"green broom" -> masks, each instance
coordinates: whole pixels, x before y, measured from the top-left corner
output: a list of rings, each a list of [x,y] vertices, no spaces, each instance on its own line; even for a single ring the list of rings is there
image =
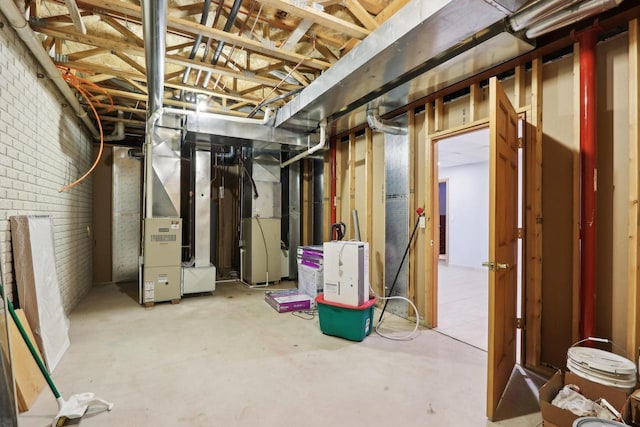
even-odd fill
[[[95,397],[94,393],[89,392],[73,395],[66,402],[61,396],[50,376],[47,370],[35,349],[14,309],[10,300],[6,299],[9,311],[22,337],[56,399],[58,406],[58,412],[52,423],[52,427],[60,427],[64,425],[67,420],[80,418],[86,414],[93,414],[107,410],[110,411],[114,405],[100,398]],[[2,284],[0,282],[0,296],[4,295]],[[93,406],[92,410],[88,411],[90,406]]]

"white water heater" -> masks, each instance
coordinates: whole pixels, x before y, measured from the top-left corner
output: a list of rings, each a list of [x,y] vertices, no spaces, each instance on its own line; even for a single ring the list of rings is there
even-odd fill
[[[351,241],[330,241],[323,244],[324,268],[324,300],[352,306],[360,306],[369,300],[369,248],[367,242]]]

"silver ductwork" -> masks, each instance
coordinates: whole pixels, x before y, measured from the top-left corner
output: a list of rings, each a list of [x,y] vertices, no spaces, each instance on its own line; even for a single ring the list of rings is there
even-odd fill
[[[377,107],[368,107],[367,112],[367,122],[372,131],[395,135],[407,135],[407,128],[390,121],[385,120],[380,118]]]
[[[623,0],[590,0],[575,4],[559,11],[530,26],[526,31],[526,36],[531,39],[535,38],[594,15],[604,12],[621,4]]]
[[[509,24],[514,31],[519,31],[524,29],[530,25],[553,13],[581,0],[539,0],[531,4],[514,14],[509,19]]]
[[[148,117],[154,112],[163,106],[164,82],[164,62],[166,46],[166,40],[165,36],[167,28],[167,0],[142,0],[143,30],[147,76],[148,99],[147,112]]]
[[[526,0],[501,1],[489,0],[413,0],[397,12],[307,87],[295,98],[279,110],[276,119],[276,126],[307,131],[314,130],[322,119],[329,118],[330,122],[348,114],[384,94],[407,83],[405,96],[398,96],[391,107],[397,108],[411,101],[412,91],[416,89],[409,82],[434,67],[444,63],[492,37],[505,33],[510,37],[501,38],[500,44],[510,43],[506,49],[482,52],[492,66],[532,49],[531,45],[508,33],[502,21],[524,4]],[[435,85],[450,84],[480,70],[474,65],[464,71],[464,75],[451,76],[445,73],[432,81],[424,90],[431,90]],[[473,20],[464,18],[473,15]]]

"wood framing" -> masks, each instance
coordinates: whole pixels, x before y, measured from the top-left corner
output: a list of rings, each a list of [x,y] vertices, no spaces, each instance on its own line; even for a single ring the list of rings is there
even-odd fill
[[[573,68],[574,72],[573,87],[574,98],[573,145],[572,149],[573,157],[573,180],[572,203],[573,209],[572,218],[573,230],[572,277],[572,342],[577,342],[579,338],[580,296],[580,252],[579,248],[580,238],[580,180],[581,176],[580,167],[580,74],[579,47],[579,43],[574,43]]]
[[[424,242],[425,246],[425,258],[424,262],[425,268],[425,276],[424,299],[425,303],[424,317],[426,325],[433,328],[437,327],[437,299],[438,295],[437,284],[437,270],[438,254],[436,242],[439,218],[436,214],[438,207],[437,201],[438,189],[438,180],[436,172],[437,159],[435,155],[435,142],[431,136],[434,132],[435,124],[435,113],[432,104],[428,103],[425,107],[425,144],[427,145],[425,152],[424,166],[426,170],[424,183],[425,193],[424,197],[425,201],[426,230]]]
[[[522,308],[525,321],[525,329],[523,334],[524,356],[524,364],[533,367],[540,365],[542,298],[542,61],[538,57],[532,63],[530,114],[527,115],[527,125],[525,129],[524,164],[524,188],[525,193],[524,201],[525,205],[524,214],[524,274],[523,278],[525,300]]]
[[[629,255],[628,278],[628,311],[626,356],[632,360],[636,360],[640,343],[640,241],[639,237],[640,213],[640,108],[640,24],[638,19],[633,19],[629,24],[629,158]]]
[[[349,173],[348,177],[349,181],[348,217],[345,222],[348,226],[347,233],[350,239],[355,239],[355,225],[352,217],[352,213],[356,206],[356,175],[355,171],[356,163],[356,137],[353,131],[349,136],[349,163],[348,167]]]
[[[416,143],[415,120],[414,111],[408,111],[408,118],[409,148],[409,171],[408,175],[409,179],[409,197],[408,222],[410,231],[415,220],[416,203],[415,184],[415,177],[417,172],[416,163]],[[408,287],[407,294],[409,299],[416,305],[417,301],[416,295],[417,291],[417,285],[416,280],[417,276],[416,265],[416,244],[414,240],[410,246],[407,263],[408,265]],[[409,304],[408,315],[414,317],[417,315]]]

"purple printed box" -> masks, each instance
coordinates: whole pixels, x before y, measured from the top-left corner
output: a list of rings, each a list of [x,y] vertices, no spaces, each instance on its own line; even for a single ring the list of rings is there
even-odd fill
[[[280,291],[272,291],[274,292],[267,291],[265,294],[265,301],[275,309],[279,313],[311,309],[312,302],[310,297],[296,289]]]

